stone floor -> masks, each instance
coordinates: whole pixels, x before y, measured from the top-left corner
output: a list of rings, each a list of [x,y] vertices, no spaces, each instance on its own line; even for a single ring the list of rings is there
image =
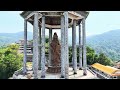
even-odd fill
[[[75,75],[74,76],[72,68],[69,68],[69,79],[97,79],[97,77],[91,73],[91,72],[87,70],[87,74],[88,72],[87,76],[83,76],[83,70],[77,70],[77,74]],[[27,74],[28,75],[22,76],[24,75],[19,75],[15,78],[18,79],[34,79],[33,76],[33,71],[29,68]],[[60,74],[54,74],[46,73],[46,78],[44,79],[61,79],[60,76]],[[40,79],[41,72],[39,69],[38,74],[38,79]],[[12,79],[11,77],[10,79]]]

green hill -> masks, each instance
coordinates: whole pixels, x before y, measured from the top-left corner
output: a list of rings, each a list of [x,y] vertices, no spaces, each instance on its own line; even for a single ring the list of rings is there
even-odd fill
[[[97,53],[101,53],[101,52],[105,54],[113,60],[120,60],[120,30],[114,30],[101,34],[93,36],[91,36],[87,37],[87,45],[93,48],[96,52]],[[23,32],[19,32],[17,33],[0,33],[0,46],[6,45],[12,43],[16,42],[21,39],[23,39],[24,35],[24,34]],[[28,40],[32,39],[33,37],[33,36],[32,32],[28,32]],[[69,40],[69,44],[70,46],[72,42],[70,38]],[[77,42],[78,44],[78,40],[77,38]],[[73,37],[68,37],[71,38]]]
[[[15,43],[15,42],[19,41],[19,40],[24,38],[24,33],[23,32],[20,32],[16,33],[0,33],[0,46],[6,45],[11,43]],[[32,39],[32,32],[28,32],[28,40]]]
[[[87,37],[87,45],[88,45],[93,48],[96,52],[97,53],[103,52],[105,54],[113,60],[120,60],[120,30],[114,30],[101,34],[89,37]]]

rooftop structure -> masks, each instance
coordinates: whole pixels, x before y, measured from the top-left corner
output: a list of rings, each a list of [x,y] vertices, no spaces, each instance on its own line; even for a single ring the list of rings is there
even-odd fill
[[[42,15],[45,15],[45,28],[51,29],[49,28],[56,29],[61,29],[61,15],[65,12],[63,11],[25,11],[20,14],[24,19],[28,19],[26,20],[31,23],[33,26],[34,22],[33,24],[34,20],[34,14],[36,13],[40,14],[38,16],[38,22],[40,26],[42,23]],[[68,26],[71,27],[72,27],[73,23],[73,20],[75,20],[78,22],[76,23],[77,25],[78,26],[80,22],[83,18],[87,18],[87,17],[89,13],[88,11],[67,11],[68,13]]]
[[[110,66],[107,66],[97,63],[93,64],[92,67],[93,67],[111,76],[120,76],[120,69],[115,68]]]

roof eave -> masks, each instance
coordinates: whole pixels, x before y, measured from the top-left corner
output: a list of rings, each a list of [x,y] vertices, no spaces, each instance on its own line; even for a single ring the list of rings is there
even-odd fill
[[[32,12],[34,11],[22,11],[24,12],[20,13],[20,16],[24,18]]]

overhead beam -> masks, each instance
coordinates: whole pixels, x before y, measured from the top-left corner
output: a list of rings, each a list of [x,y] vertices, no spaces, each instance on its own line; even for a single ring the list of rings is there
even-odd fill
[[[70,12],[68,18],[76,20],[77,20],[84,18],[80,15],[78,16],[71,13]]]
[[[60,29],[61,27],[61,25],[53,25],[45,24],[45,27],[51,29],[49,28],[56,29]],[[69,28],[71,25],[72,24],[69,24]],[[40,23],[40,25],[41,25],[41,24]]]
[[[36,11],[39,12],[65,12],[63,11]]]
[[[26,20],[27,20],[35,14],[34,10],[33,12],[26,16],[25,19]]]
[[[69,16],[70,14],[74,16],[75,17],[80,17],[81,19],[84,18],[83,16],[79,14],[74,11],[68,11]]]
[[[49,14],[51,15],[44,15],[47,16],[56,17],[60,17],[61,15]]]
[[[26,16],[25,19],[26,20],[34,21],[33,20],[32,18],[31,20],[32,15],[33,17],[36,12],[34,10],[33,12]],[[38,18],[39,20],[42,16],[42,14],[38,13]]]
[[[50,28],[54,28],[52,29],[57,28],[58,28],[58,29],[62,27],[59,25],[51,25],[45,24],[45,27]]]

